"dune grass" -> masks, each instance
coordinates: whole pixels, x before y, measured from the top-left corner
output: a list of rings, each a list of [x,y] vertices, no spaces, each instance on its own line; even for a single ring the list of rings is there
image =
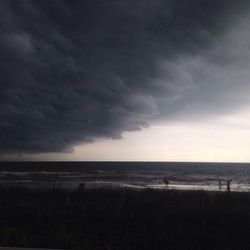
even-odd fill
[[[250,193],[227,193],[196,191],[173,191],[117,189],[98,189],[79,191],[53,190],[38,190],[1,188],[0,193],[0,246],[39,247],[77,249],[125,249],[135,250],[152,249],[188,249],[192,250],[199,249],[250,249]]]

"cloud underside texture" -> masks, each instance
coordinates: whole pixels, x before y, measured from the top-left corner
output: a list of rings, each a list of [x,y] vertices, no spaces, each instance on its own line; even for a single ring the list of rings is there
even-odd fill
[[[248,13],[249,1],[211,0],[109,0],[105,1],[97,0],[74,1],[50,0],[22,1],[2,0],[0,4],[0,154],[19,153],[64,152],[70,151],[74,145],[91,141],[96,138],[119,138],[123,131],[138,130],[158,120],[179,119],[191,119],[230,112],[248,104],[249,56]]]

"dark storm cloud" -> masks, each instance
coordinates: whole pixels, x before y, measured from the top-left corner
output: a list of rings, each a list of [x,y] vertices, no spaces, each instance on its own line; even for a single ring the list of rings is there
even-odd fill
[[[52,0],[21,1],[1,0],[0,5],[0,153],[20,153],[68,151],[76,144],[103,137],[120,138],[122,131],[139,130],[153,120],[163,117],[167,118],[184,111],[187,116],[194,110],[199,113],[197,106],[202,107],[203,113],[209,113],[220,103],[221,97],[218,93],[224,92],[225,88],[224,84],[229,84],[229,94],[224,96],[224,104],[220,109],[225,110],[234,97],[232,87],[235,82],[230,76],[229,81],[221,81],[230,56],[237,59],[237,66],[244,52],[231,53],[233,45],[228,43],[227,35],[236,21],[245,14],[249,8],[248,1],[208,0],[111,0],[104,1],[99,0],[72,1]],[[215,84],[220,79],[220,85]],[[225,48],[225,53],[220,53]],[[218,76],[218,72],[224,72]]]

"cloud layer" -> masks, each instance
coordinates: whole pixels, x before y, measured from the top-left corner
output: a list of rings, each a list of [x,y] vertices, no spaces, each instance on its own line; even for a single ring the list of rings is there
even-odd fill
[[[62,152],[70,151],[74,145],[102,137],[119,138],[123,131],[138,130],[157,120],[180,119],[196,116],[218,115],[249,104],[248,92],[250,76],[248,72],[250,59],[249,53],[250,37],[248,30],[249,21],[247,16],[250,5],[247,0],[232,1],[226,0],[109,0],[105,1],[97,0],[72,1],[54,0],[22,1],[3,0],[0,4],[0,154],[19,153]]]

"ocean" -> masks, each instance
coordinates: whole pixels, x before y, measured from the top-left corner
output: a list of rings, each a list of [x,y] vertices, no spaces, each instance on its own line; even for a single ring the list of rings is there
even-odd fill
[[[152,188],[155,189],[168,189],[199,190],[226,191],[226,180],[232,180],[231,185],[231,190],[245,192],[250,191],[250,164],[246,163],[207,163],[175,162],[0,162],[0,186],[11,187],[40,188],[50,188],[77,189],[80,184],[84,183],[84,188],[99,188],[103,187],[114,188],[120,188],[124,187],[138,189]],[[164,177],[169,182],[166,186],[163,181]],[[221,187],[219,187],[219,178],[221,181]]]

